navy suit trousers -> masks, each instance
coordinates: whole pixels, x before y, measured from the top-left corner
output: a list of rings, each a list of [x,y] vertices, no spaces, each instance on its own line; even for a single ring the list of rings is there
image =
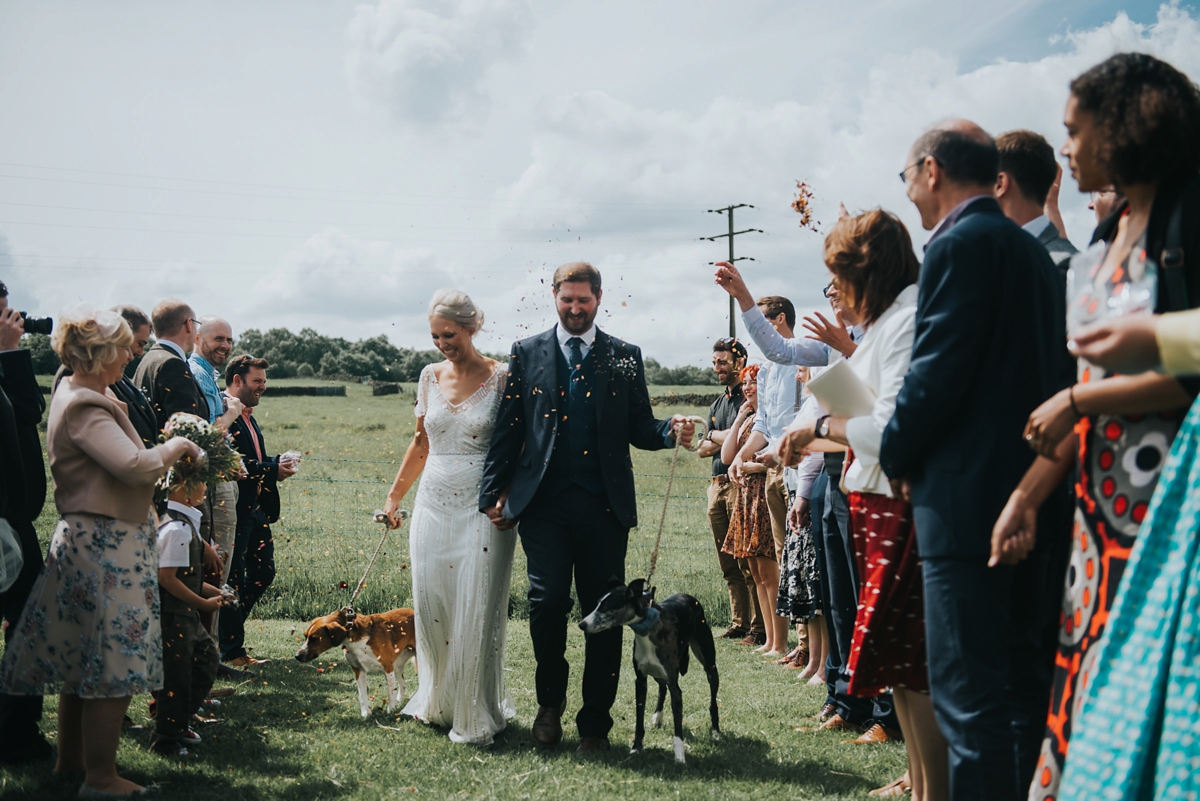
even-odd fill
[[[539,705],[556,706],[566,700],[570,668],[565,658],[568,616],[573,606],[571,594],[572,576],[582,615],[592,613],[614,577],[623,582],[628,532],[608,507],[607,500],[574,484],[558,493],[539,492],[521,516],[518,532],[527,558],[530,610],[530,630],[536,663],[535,686]],[[623,627],[586,636],[582,689],[583,704],[576,717],[579,736],[606,737],[613,724],[610,711],[616,697],[622,658]]]

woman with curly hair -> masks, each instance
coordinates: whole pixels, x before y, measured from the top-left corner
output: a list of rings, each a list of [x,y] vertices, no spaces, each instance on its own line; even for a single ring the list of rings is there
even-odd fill
[[[1149,556],[1144,522],[1154,515],[1152,500],[1185,411],[1200,392],[1200,380],[1150,372],[1119,375],[1081,361],[1078,383],[1054,396],[1030,415],[1024,438],[1040,454],[1002,512],[993,534],[993,562],[1015,560],[1032,541],[1037,509],[1072,468],[1078,466],[1077,505],[1047,728],[1029,798],[1149,798],[1143,759],[1154,760],[1155,740],[1164,712],[1165,672],[1170,662],[1172,608],[1144,592],[1170,563],[1164,550]],[[1200,298],[1200,94],[1190,79],[1168,64],[1145,54],[1118,54],[1074,79],[1063,119],[1069,136],[1062,150],[1082,193],[1113,186],[1125,198],[1097,228],[1090,250],[1073,258],[1068,296],[1068,328],[1114,316],[1176,311],[1196,306]],[[1132,636],[1131,622],[1150,639]]]
[[[133,333],[126,322],[114,312],[78,307],[61,315],[51,345],[73,374],[65,378],[51,400],[46,439],[56,504],[61,515],[49,547],[48,556],[0,662],[0,689],[12,695],[41,695],[56,688],[59,692],[57,773],[85,773],[80,798],[129,797],[144,789],[117,775],[115,761],[122,721],[132,695],[163,688],[163,647],[159,616],[157,544],[152,501],[156,482],[183,457],[199,457],[199,447],[181,436],[147,450],[129,418],[125,406],[110,390],[132,358]]]

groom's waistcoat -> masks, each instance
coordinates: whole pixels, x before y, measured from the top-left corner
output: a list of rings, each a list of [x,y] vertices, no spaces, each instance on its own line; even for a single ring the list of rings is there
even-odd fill
[[[596,348],[592,348],[584,359],[579,371],[573,372],[561,348],[556,346],[557,383],[559,418],[554,444],[544,483],[550,492],[558,493],[575,483],[593,494],[602,495],[605,491],[599,449],[597,395],[594,391],[597,360],[595,356]]]

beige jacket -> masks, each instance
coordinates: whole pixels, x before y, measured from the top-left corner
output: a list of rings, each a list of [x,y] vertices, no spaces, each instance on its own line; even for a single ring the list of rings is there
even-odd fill
[[[131,423],[123,403],[91,390],[75,386],[68,377],[60,385],[51,400],[47,431],[47,448],[57,508],[61,514],[84,513],[110,517],[129,522],[143,523],[150,515],[155,482],[168,470],[160,446],[147,450]]]

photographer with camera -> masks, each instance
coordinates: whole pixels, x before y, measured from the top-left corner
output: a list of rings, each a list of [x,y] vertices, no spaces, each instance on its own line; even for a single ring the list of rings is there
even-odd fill
[[[43,416],[45,403],[35,378],[30,351],[18,347],[24,333],[49,333],[53,322],[48,318],[32,318],[10,307],[7,287],[0,281],[0,485],[0,518],[8,524],[19,543],[23,565],[15,581],[0,597],[4,617],[8,624],[5,634],[6,643],[15,628],[31,589],[43,565],[43,557],[33,522],[40,515],[46,496],[45,466],[37,427]],[[54,759],[54,749],[38,732],[42,711],[42,695],[17,696],[0,694],[0,763],[17,764]]]

